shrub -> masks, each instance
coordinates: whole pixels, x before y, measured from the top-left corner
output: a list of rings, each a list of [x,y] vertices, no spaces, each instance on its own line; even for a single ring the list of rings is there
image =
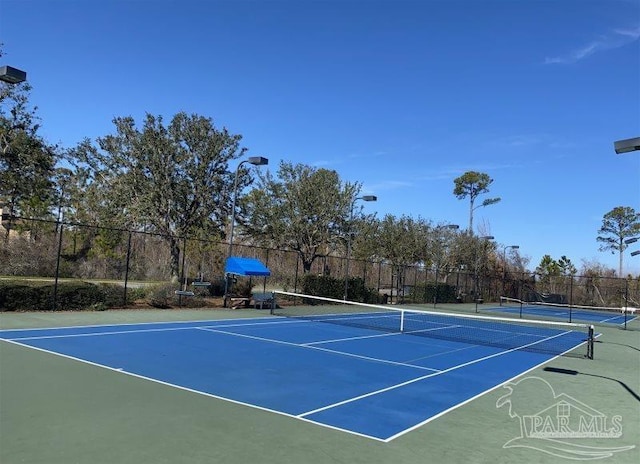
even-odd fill
[[[225,288],[225,281],[223,277],[219,277],[211,280],[211,286],[208,287],[209,295],[216,297],[223,296]]]
[[[127,305],[136,302],[134,301],[145,299],[147,296],[148,289],[144,287],[137,287],[133,288],[127,288]]]
[[[253,285],[251,281],[252,280],[244,279],[233,284],[231,291],[232,294],[242,297],[250,297],[252,293],[252,289]]]
[[[58,284],[56,310],[81,310],[89,308],[96,303],[105,303],[105,295],[97,285],[85,283],[65,283]],[[53,309],[53,303],[54,285],[41,286],[41,290],[48,295],[45,309]]]
[[[344,291],[345,281],[331,276],[321,276],[310,274],[303,276],[302,287],[302,293],[310,295],[320,296],[337,299],[342,299],[344,296]],[[348,292],[347,299],[351,301],[356,301],[370,303],[379,303],[380,299],[375,289],[367,288],[363,279],[358,277],[351,277],[348,283]]]
[[[418,285],[412,287],[408,296],[409,299],[414,302],[419,302],[432,303],[437,296],[437,303],[456,303],[456,286],[443,283],[436,283],[430,282],[430,283]]]
[[[4,282],[0,284],[0,311],[15,311],[27,309],[41,309],[40,307],[42,299],[40,288],[27,285],[8,282]]]
[[[175,294],[175,290],[177,290],[177,286],[174,284],[163,284],[161,285],[155,286],[149,289],[147,295],[147,301],[150,306],[162,309],[166,309],[170,307],[172,301]]]

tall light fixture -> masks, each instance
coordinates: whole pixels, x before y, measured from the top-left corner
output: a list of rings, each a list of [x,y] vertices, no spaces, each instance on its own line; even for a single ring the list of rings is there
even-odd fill
[[[237,166],[235,174],[232,203],[231,214],[231,222],[228,252],[227,259],[232,257],[235,216],[235,209],[237,200],[238,188],[238,183],[239,173],[242,166],[247,163],[257,166],[268,165],[268,158],[262,157],[250,157],[243,161]],[[229,284],[229,277],[225,275],[224,307],[226,307],[227,303]]]
[[[640,238],[638,237],[634,237],[632,238],[631,238],[624,240],[624,243],[628,245],[629,244],[637,242]],[[640,255],[640,250],[636,250],[632,252],[631,251],[630,256],[634,257],[635,256]]]
[[[354,198],[350,206],[350,214],[348,227],[347,240],[347,251],[345,272],[344,295],[343,299],[346,301],[347,300],[349,279],[349,271],[351,248],[351,229],[353,218],[353,211],[355,204],[357,200],[361,200],[369,202],[373,202],[377,201],[377,196],[373,195],[366,195]]]
[[[17,84],[25,81],[27,76],[26,72],[10,66],[0,66],[0,80],[6,82],[10,84]]]
[[[9,66],[0,66],[0,80],[9,84],[14,85],[18,84],[26,80],[26,72],[20,70],[16,68]],[[4,225],[5,220],[9,222],[9,228],[11,225],[11,218],[13,211],[9,211],[8,213],[4,213],[4,209],[0,209],[0,211],[2,214],[2,224]]]
[[[640,137],[635,137],[637,138],[633,138],[616,141],[614,143],[615,154],[622,154],[638,150],[640,150]]]

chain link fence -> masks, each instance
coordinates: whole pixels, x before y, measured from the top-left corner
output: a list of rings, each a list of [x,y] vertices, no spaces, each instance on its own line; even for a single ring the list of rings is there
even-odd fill
[[[222,241],[170,236],[143,230],[128,230],[65,222],[12,217],[3,218],[0,241],[0,275],[14,279],[35,278],[55,281],[65,278],[119,283],[124,287],[123,303],[128,288],[167,283],[177,275],[181,286],[196,281],[224,281],[224,263],[229,244]],[[627,306],[640,307],[640,278],[630,279],[589,275],[568,275],[546,276],[525,272],[497,271],[485,265],[472,269],[462,266],[455,268],[439,268],[416,265],[395,265],[383,260],[350,259],[348,266],[344,256],[318,256],[311,266],[310,273],[344,279],[348,268],[350,277],[361,278],[367,288],[373,289],[388,303],[498,302],[502,296],[528,301],[543,301],[573,305],[619,308]],[[304,273],[301,259],[295,251],[239,244],[234,244],[234,255],[260,259],[271,271],[271,277],[254,279],[253,285],[263,290],[276,289],[299,292]],[[170,264],[176,252],[179,256],[177,269]]]

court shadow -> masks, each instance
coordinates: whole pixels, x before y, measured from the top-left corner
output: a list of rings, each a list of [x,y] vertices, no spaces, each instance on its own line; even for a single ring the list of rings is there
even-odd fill
[[[611,342],[600,342],[603,343],[620,346],[628,348],[636,351],[640,351],[640,348],[630,345],[626,344]]]
[[[560,368],[550,367],[546,367],[542,369],[547,372],[569,375],[583,375],[598,378],[609,380],[617,383],[621,386],[635,399],[640,402],[640,396],[634,391],[625,383],[613,378],[595,374],[591,374],[574,370]]]

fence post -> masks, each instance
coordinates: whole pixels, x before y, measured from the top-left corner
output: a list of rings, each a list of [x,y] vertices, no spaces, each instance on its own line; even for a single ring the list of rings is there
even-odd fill
[[[625,300],[623,309],[624,313],[624,328],[626,331],[627,327],[627,318],[628,310],[627,312],[628,306],[628,288],[629,280],[625,278]]]
[[[435,276],[435,280],[434,299],[434,308],[436,308],[438,298],[439,294],[439,283],[438,279],[439,275],[439,268],[440,267],[436,266]]]
[[[296,253],[296,267],[294,281],[294,292],[297,293],[297,285],[299,269],[299,265],[300,257],[299,253]]]
[[[573,275],[570,275],[570,285],[569,304],[569,322],[572,322],[572,316],[573,296]]]
[[[131,248],[132,232],[129,230],[128,239],[125,270],[124,288],[123,297],[123,306],[127,306],[127,296],[128,282],[129,272],[130,258]]]
[[[381,281],[382,265],[382,261],[378,261],[378,276],[377,289],[377,293],[379,296]]]
[[[62,241],[63,231],[63,227],[62,216],[60,220],[55,223],[59,226],[59,231],[57,252],[54,284],[53,301],[53,311],[57,311],[57,303],[58,287],[59,275]]]

